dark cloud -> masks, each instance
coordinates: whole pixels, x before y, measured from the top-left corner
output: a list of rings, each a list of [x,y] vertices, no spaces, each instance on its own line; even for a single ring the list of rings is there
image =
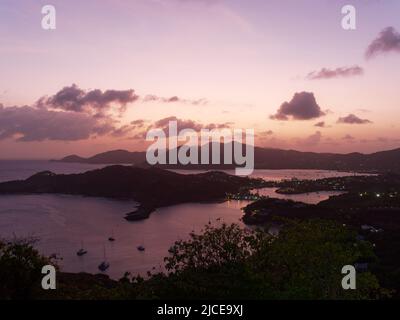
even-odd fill
[[[332,69],[324,68],[318,71],[314,71],[308,74],[306,78],[310,80],[329,79],[343,77],[349,77],[362,75],[364,72],[363,68],[362,68],[358,66],[353,66],[349,67],[342,67],[334,69]]]
[[[108,135],[114,137],[124,137],[137,131],[145,129],[148,125],[147,121],[141,119],[135,120],[128,124],[121,124],[119,118],[126,110],[127,104],[137,101],[139,97],[134,90],[84,90],[73,84],[62,89],[52,96],[44,96],[31,106],[23,106],[5,107],[0,103],[0,140],[10,138],[20,141],[35,141],[52,140],[73,141],[86,139],[97,136]],[[181,120],[174,117],[178,122],[178,126],[195,129],[204,128],[214,129],[223,126],[229,127],[229,124],[209,124],[205,126],[190,120]],[[189,103],[189,101],[174,96],[163,101],[168,103],[177,102]],[[204,99],[196,101],[190,101],[191,105],[205,103]],[[164,99],[153,96],[153,99]]]
[[[320,117],[325,115],[325,114],[317,103],[313,93],[307,92],[299,92],[301,93],[296,93],[290,102],[285,102],[281,105],[276,114],[269,117],[274,120],[291,120],[289,119],[298,120],[308,120]]]
[[[185,129],[191,129],[197,131],[199,131],[203,129],[207,129],[211,130],[216,129],[230,128],[232,124],[232,123],[227,122],[227,123],[220,124],[212,123],[208,124],[204,124],[191,120],[186,120],[180,119],[175,116],[171,116],[157,121],[152,125],[152,128],[159,128],[164,130],[167,131],[169,124],[170,121],[176,121],[177,123],[177,127],[178,131]]]
[[[225,129],[230,128],[232,127],[234,123],[232,122],[227,122],[225,123],[219,124],[215,123],[211,123],[204,126],[204,129],[214,130],[215,129]]]
[[[34,141],[53,140],[72,141],[86,139],[94,135],[103,135],[109,133],[113,130],[112,124],[108,121],[104,122],[100,122],[89,115],[75,112],[51,111],[44,109],[39,109],[28,106],[18,107],[8,107],[0,106],[0,140],[10,138],[16,139],[18,141]]]
[[[177,96],[173,96],[168,98],[162,97],[160,97],[156,95],[146,95],[143,99],[144,102],[152,102],[171,103],[179,103],[195,105],[205,105],[209,102],[205,99],[192,100],[188,99],[183,99]]]
[[[110,90],[102,91],[98,89],[87,91],[81,89],[76,85],[74,84],[68,87],[65,87],[54,95],[49,97],[43,97],[38,101],[37,106],[42,107],[77,112],[84,112],[94,114],[99,116],[114,106],[120,112],[125,111],[126,105],[129,103],[135,102],[139,97],[135,94],[134,90]]]
[[[337,122],[337,123],[350,124],[367,124],[372,123],[370,120],[366,119],[362,119],[353,114],[349,114],[349,115],[345,117],[340,117]]]
[[[368,47],[365,54],[366,58],[371,58],[376,56],[382,53],[386,53],[392,51],[400,53],[400,34],[392,27],[387,27],[379,33],[378,37],[374,40],[372,42]]]
[[[177,122],[177,126],[178,134],[182,130],[187,129],[191,129],[199,133],[203,129],[213,130],[216,129],[220,129],[231,128],[233,124],[232,122],[228,122],[219,124],[217,123],[213,123],[205,124],[191,120],[180,119],[175,116],[171,116],[159,120],[149,125],[145,129],[131,137],[133,139],[145,139],[147,132],[152,129],[160,129],[164,131],[167,136],[169,132],[169,124],[172,120]]]
[[[152,128],[159,128],[163,130],[168,131],[168,128],[170,121],[176,121],[177,123],[177,127],[178,131],[182,130],[183,129],[192,129],[196,131],[200,131],[203,127],[203,125],[192,120],[185,120],[179,119],[175,116],[171,116],[171,117],[164,118],[157,121],[152,125]]]
[[[141,129],[146,125],[147,121],[142,119],[138,119],[138,120],[131,121],[130,124],[124,125],[118,128],[115,128],[111,134],[114,137],[124,137],[136,130]]]
[[[136,120],[135,120],[130,123],[132,125],[138,128],[140,128],[144,126],[146,122],[146,120],[140,119]]]
[[[325,128],[326,126],[325,122],[323,121],[319,122],[314,125],[316,127]]]
[[[124,125],[118,128],[114,128],[112,132],[111,133],[112,136],[118,138],[123,137],[130,133],[136,129],[136,127],[131,125]]]
[[[17,106],[6,108],[0,104],[0,139],[12,138],[18,141],[37,141],[50,140],[73,141],[87,139],[96,136],[110,135],[117,137],[125,135],[140,125],[140,123],[136,123],[128,125],[118,126],[119,121],[115,120],[112,111],[114,108],[121,113],[124,111],[127,104],[136,101],[138,97],[133,90],[108,90],[102,91],[98,89],[86,91],[74,84],[68,87],[65,87],[53,95],[40,98],[34,105],[21,107]]]
[[[126,110],[127,104],[136,102],[140,98],[133,89],[127,90],[108,90],[104,91],[97,89],[86,91],[73,84],[73,85],[65,87],[54,95],[49,97],[46,96],[39,99],[39,100],[36,104],[37,107],[48,109],[57,109],[66,111],[83,112],[91,114],[98,117],[106,116],[108,111],[115,110],[121,114]],[[179,103],[194,105],[205,105],[209,102],[205,99],[191,100],[181,98],[177,96],[172,96],[168,98],[156,96],[157,95],[146,95],[140,100],[143,102]]]

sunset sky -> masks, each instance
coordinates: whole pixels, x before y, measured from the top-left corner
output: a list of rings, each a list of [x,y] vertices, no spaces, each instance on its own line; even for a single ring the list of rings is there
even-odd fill
[[[322,152],[371,152],[400,147],[400,89],[400,1],[393,0],[115,0],[59,1],[55,0],[0,0],[0,159],[56,158],[75,153],[84,156],[113,149],[144,150],[143,135],[148,128],[162,127],[167,118],[177,119],[181,126],[199,129],[205,127],[253,128],[257,134],[256,145],[267,147]],[[54,5],[57,11],[57,30],[41,29],[41,7],[47,4]],[[357,10],[357,30],[343,30],[341,8],[346,4],[353,4]]]

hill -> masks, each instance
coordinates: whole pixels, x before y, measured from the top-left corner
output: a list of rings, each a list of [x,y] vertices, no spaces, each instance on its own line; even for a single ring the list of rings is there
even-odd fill
[[[325,153],[303,152],[292,150],[287,150],[255,147],[255,169],[314,169],[337,170],[362,171],[400,171],[400,149],[378,152],[370,154],[353,153],[345,154]],[[83,158],[76,155],[68,156],[60,160],[62,162],[74,162],[98,164],[132,164],[146,166],[146,152],[131,152],[124,150],[115,150],[95,155],[89,158]],[[234,167],[233,165],[177,165],[158,165],[159,167],[173,169],[230,169]],[[222,158],[224,155],[222,143],[220,147]]]
[[[24,194],[29,193],[33,194],[52,193],[130,199],[137,201],[141,204],[138,210],[131,213],[127,216],[128,220],[136,220],[147,218],[150,213],[157,208],[182,203],[224,200],[226,193],[236,193],[244,189],[254,187],[262,183],[258,180],[233,176],[220,172],[208,172],[203,174],[189,175],[183,175],[156,168],[141,168],[130,166],[115,165],[79,174],[57,174],[47,171],[36,174],[25,180],[0,183],[0,194]]]

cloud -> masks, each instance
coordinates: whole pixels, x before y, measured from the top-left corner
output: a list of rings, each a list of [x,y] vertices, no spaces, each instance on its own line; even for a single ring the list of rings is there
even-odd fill
[[[358,76],[363,75],[364,71],[360,66],[353,66],[349,67],[340,67],[335,69],[331,69],[323,68],[322,69],[318,71],[314,71],[309,73],[306,78],[310,80],[329,79],[343,77],[347,77]]]
[[[200,123],[192,120],[186,120],[180,119],[175,116],[171,116],[171,117],[164,118],[157,121],[153,124],[152,128],[158,128],[162,129],[165,131],[169,130],[168,129],[169,123],[171,121],[176,121],[177,125],[178,131],[185,129],[193,129],[191,130],[199,131],[203,129],[210,129],[208,130],[219,129],[230,128],[232,124],[232,123],[228,122],[220,124],[213,123],[205,124]]]
[[[91,114],[98,117],[106,116],[110,111],[115,110],[121,115],[126,109],[127,104],[137,102],[141,97],[134,92],[136,91],[132,89],[126,90],[106,90],[104,91],[97,89],[86,91],[80,88],[75,84],[65,87],[55,94],[49,97],[41,97],[36,104],[37,107],[48,109],[54,109],[77,112],[83,112]],[[205,105],[209,102],[204,98],[196,100],[184,99],[177,96],[173,96],[166,98],[150,94],[152,95],[146,95],[140,100],[143,102],[177,103],[195,105]]]
[[[368,47],[365,54],[366,58],[369,59],[374,57],[380,54],[390,52],[392,51],[400,53],[400,34],[392,27],[387,27],[380,32],[377,38],[373,40],[371,44]]]
[[[271,130],[266,130],[268,131],[263,131],[256,134],[255,137],[256,137],[262,141],[265,142],[267,140],[271,141],[271,140],[275,138],[273,138],[274,132]]]
[[[355,138],[349,134],[347,134],[341,139],[349,141],[353,141]]]
[[[368,113],[372,112],[368,109],[362,108],[360,108],[355,111],[358,111],[364,113]]]
[[[162,97],[160,97],[156,95],[147,95],[142,99],[144,103],[145,102],[152,102],[171,103],[179,103],[195,105],[205,105],[209,102],[207,100],[202,98],[197,100],[183,99],[177,96],[173,96],[168,98]]]
[[[49,140],[72,141],[87,139],[97,136],[107,135],[118,138],[127,136],[136,131],[142,130],[148,126],[147,121],[142,119],[135,120],[129,123],[122,123],[120,118],[125,111],[127,104],[135,102],[140,98],[133,89],[127,90],[114,90],[110,89],[103,91],[99,89],[85,90],[80,88],[75,84],[63,88],[53,95],[41,97],[34,105],[6,107],[0,104],[0,140],[10,138],[19,141],[38,141]],[[205,126],[190,120],[183,120],[175,118],[181,126],[195,129],[202,128],[214,129],[229,126],[229,123],[221,124],[215,124],[211,123]],[[153,96],[155,100],[160,99],[169,103],[177,102],[190,103],[189,100],[180,99],[176,96],[166,99]],[[203,99],[190,102],[192,104],[201,104],[207,102]]]
[[[49,140],[72,141],[86,139],[94,135],[103,135],[109,133],[113,130],[112,124],[108,121],[104,121],[100,122],[89,115],[75,112],[52,111],[44,109],[37,109],[29,106],[17,107],[8,107],[0,106],[0,140],[11,138],[24,142]]]
[[[194,3],[211,4],[215,4],[220,2],[220,0],[179,0],[180,2],[185,3]]]
[[[314,125],[316,127],[325,128],[326,126],[325,122],[323,121],[319,122]]]
[[[138,128],[140,128],[144,126],[146,122],[146,120],[140,119],[136,120],[135,120],[130,123],[132,125]]]
[[[37,104],[38,107],[45,108],[58,109],[66,111],[79,112],[84,112],[96,115],[97,116],[104,116],[104,113],[115,106],[120,113],[125,111],[126,105],[129,103],[135,102],[139,98],[132,89],[128,90],[108,90],[104,91],[97,89],[86,91],[81,89],[76,85],[74,84],[68,87],[65,87],[58,92],[54,96],[40,98]]]
[[[296,143],[296,144],[309,147],[309,146],[313,146],[317,145],[321,142],[322,136],[321,132],[320,131],[316,131],[315,133],[309,136],[304,139],[295,139]]]
[[[267,130],[267,131],[260,132],[259,134],[263,136],[267,136],[272,135],[275,133],[271,130]]]
[[[377,142],[385,143],[389,142],[389,139],[385,137],[378,137],[377,140]]]
[[[146,127],[145,129],[131,137],[133,139],[145,139],[147,132],[152,129],[160,129],[164,131],[168,136],[169,130],[169,125],[170,121],[177,121],[177,128],[178,134],[182,130],[187,129],[191,129],[199,133],[203,129],[213,130],[216,129],[222,129],[231,128],[233,124],[232,122],[228,122],[217,124],[219,123],[211,123],[205,124],[191,120],[180,119],[175,116],[171,116],[159,120]]]
[[[317,103],[313,93],[307,92],[299,92],[301,93],[296,93],[290,102],[284,102],[280,107],[275,115],[270,116],[271,119],[276,120],[289,120],[290,118],[294,120],[308,120],[320,117],[325,115],[325,114]]]
[[[314,145],[319,144],[320,141],[322,137],[322,135],[320,131],[317,131],[317,132],[311,135],[304,140],[304,143],[307,145]]]
[[[367,124],[372,123],[370,120],[366,119],[362,119],[353,114],[349,114],[348,116],[344,117],[340,117],[337,122],[337,123],[348,124]]]

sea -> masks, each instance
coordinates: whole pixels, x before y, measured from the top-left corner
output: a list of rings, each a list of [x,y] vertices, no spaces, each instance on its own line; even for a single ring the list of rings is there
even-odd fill
[[[100,198],[65,195],[43,194],[45,195],[0,195],[0,238],[8,240],[25,238],[32,239],[34,245],[42,254],[55,256],[62,271],[75,272],[100,273],[98,266],[104,259],[110,263],[110,267],[105,273],[114,279],[120,279],[127,271],[131,274],[146,276],[147,272],[158,272],[164,270],[164,258],[169,255],[168,250],[177,240],[188,239],[190,232],[200,233],[206,224],[217,226],[223,223],[236,223],[245,228],[241,220],[243,215],[242,208],[250,202],[243,201],[228,201],[221,203],[189,203],[159,209],[152,213],[149,219],[135,222],[127,222],[124,218],[125,214],[131,211],[138,204],[133,201],[124,201]],[[60,174],[78,173],[100,168],[105,165],[97,165],[43,161],[0,161],[0,182],[14,180],[26,179],[35,173],[48,170]],[[354,175],[354,173],[319,170],[255,170],[252,176],[275,181],[294,178],[303,179],[316,179]],[[322,192],[299,195],[282,195],[275,193],[276,188],[263,188],[260,193],[268,196],[295,200],[314,204],[327,199],[339,192]],[[198,173],[205,171],[173,170],[181,174]],[[79,258],[76,253],[82,247],[88,252]],[[143,246],[146,250],[138,251],[137,246]],[[113,242],[108,241],[110,237],[115,238]]]

